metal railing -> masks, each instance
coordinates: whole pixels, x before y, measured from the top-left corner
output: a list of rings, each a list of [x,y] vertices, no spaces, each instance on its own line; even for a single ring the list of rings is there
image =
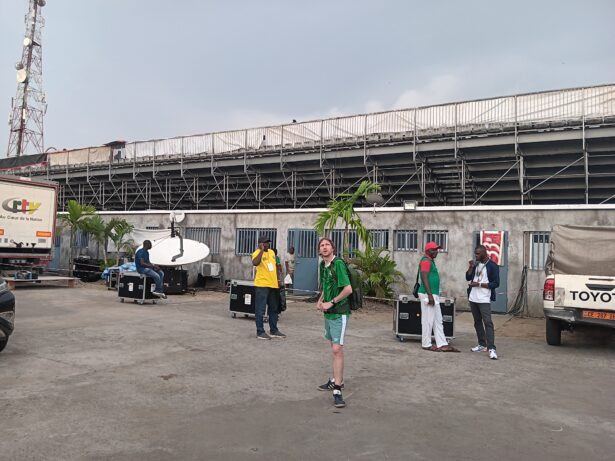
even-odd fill
[[[308,148],[351,142],[364,142],[384,136],[414,139],[420,137],[453,133],[489,131],[533,124],[579,121],[586,119],[602,119],[615,116],[615,84],[533,93],[382,112],[239,130],[218,132],[189,136],[127,143],[124,149],[118,152],[109,147],[100,147],[48,153],[49,168],[54,169],[77,165],[128,164],[149,159],[175,159],[199,156],[209,157],[224,154],[233,154],[249,151],[271,151],[287,149]]]

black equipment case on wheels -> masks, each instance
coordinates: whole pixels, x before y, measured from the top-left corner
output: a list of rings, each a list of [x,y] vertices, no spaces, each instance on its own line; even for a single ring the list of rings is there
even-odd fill
[[[188,271],[180,268],[182,267],[162,267],[164,274],[164,290],[165,294],[181,294],[185,293],[188,289]]]
[[[417,339],[422,339],[421,310],[421,306],[420,301],[416,299],[411,295],[400,295],[396,305],[393,329],[398,339],[403,342],[406,338]],[[452,339],[455,335],[455,330],[454,326],[455,318],[455,298],[440,297],[440,306],[442,314],[444,334],[447,339]]]
[[[153,279],[137,272],[129,271],[120,273],[118,281],[118,296],[123,303],[125,299],[131,299],[136,303],[142,304],[147,300],[151,300],[153,304],[156,304],[157,297],[151,293],[155,290],[155,284]]]
[[[232,316],[234,319],[238,314],[246,317],[255,315],[255,289],[253,281],[235,280],[231,280],[230,285],[230,302],[229,309]],[[267,316],[267,312],[265,312],[265,317]]]

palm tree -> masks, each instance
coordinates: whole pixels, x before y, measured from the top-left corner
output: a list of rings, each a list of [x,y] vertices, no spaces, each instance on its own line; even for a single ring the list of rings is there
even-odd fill
[[[97,243],[99,248],[102,247],[105,268],[108,264],[107,245],[113,229],[115,227],[118,220],[115,218],[107,222],[105,222],[99,215],[95,215],[86,220],[85,227],[86,231],[89,232]]]
[[[81,230],[85,230],[88,220],[95,212],[95,208],[90,205],[82,205],[74,200],[69,200],[67,207],[67,213],[60,216],[60,220],[63,226],[70,228],[70,240],[69,263],[69,276],[72,276],[73,270],[73,255],[76,233]]]
[[[355,230],[358,238],[366,246],[370,246],[370,240],[368,231],[363,224],[360,217],[354,208],[356,203],[360,200],[364,198],[369,194],[380,190],[380,186],[368,180],[364,180],[354,193],[342,193],[329,202],[328,206],[328,210],[320,213],[314,226],[319,235],[323,235],[327,232],[335,228],[338,220],[342,220],[344,227],[343,247],[341,252],[346,260],[349,252],[349,229]]]
[[[109,236],[109,237],[113,242],[115,246],[116,250],[116,266],[119,265],[119,257],[120,252],[127,249],[134,243],[132,239],[127,238],[130,233],[134,230],[134,226],[126,221],[122,219],[113,219],[114,224]]]

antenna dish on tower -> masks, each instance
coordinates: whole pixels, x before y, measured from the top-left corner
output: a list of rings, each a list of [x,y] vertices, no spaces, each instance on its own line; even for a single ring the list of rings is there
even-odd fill
[[[27,79],[28,75],[26,69],[24,69],[22,68],[17,71],[16,79],[18,83],[24,83]]]

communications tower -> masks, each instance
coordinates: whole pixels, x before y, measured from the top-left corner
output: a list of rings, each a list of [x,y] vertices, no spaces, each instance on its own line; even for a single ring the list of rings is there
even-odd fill
[[[44,25],[44,19],[42,15],[42,7],[46,5],[46,0],[28,0],[29,8],[25,19],[26,31],[23,46],[21,60],[15,64],[17,72],[17,89],[16,96],[13,100],[9,120],[10,131],[7,152],[7,157],[41,153],[44,151],[43,120],[47,106],[42,86],[42,29]]]

